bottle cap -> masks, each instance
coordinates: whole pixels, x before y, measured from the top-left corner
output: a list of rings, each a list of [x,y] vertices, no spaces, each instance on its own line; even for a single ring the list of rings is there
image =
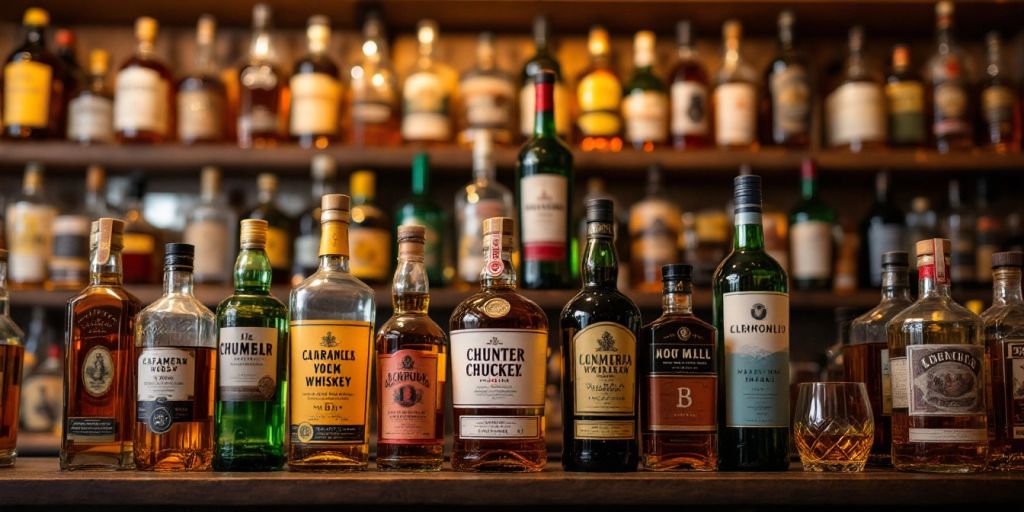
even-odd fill
[[[804,179],[815,179],[818,173],[816,164],[814,160],[810,158],[806,158],[802,161],[801,168],[801,177]]]
[[[240,244],[243,249],[262,249],[266,246],[268,226],[267,221],[260,219],[245,219],[241,221],[240,234]]]
[[[738,213],[742,208],[755,208],[759,212],[762,205],[761,177],[757,175],[749,174],[738,176],[734,179],[734,198],[735,208]]]
[[[1024,252],[1018,251],[1007,251],[1005,252],[998,252],[993,254],[991,259],[992,269],[1003,268],[1019,268],[1024,267]]]
[[[438,29],[438,25],[434,20],[428,19],[424,19],[419,22],[417,26],[417,40],[422,45],[426,45],[433,44],[436,40]]]
[[[257,28],[268,28],[271,20],[271,8],[268,4],[260,3],[253,6],[253,26]]]
[[[36,190],[41,188],[43,184],[43,165],[37,162],[30,162],[26,164],[25,174],[23,178],[23,188],[27,190],[31,189]]]
[[[111,251],[119,251],[123,249],[123,235],[126,223],[122,220],[107,217],[103,217],[91,223],[90,230],[90,248],[97,251],[97,260],[104,263],[109,257]]]
[[[403,225],[398,227],[397,231],[398,257],[401,260],[423,261],[425,248],[425,239],[426,227],[419,225]]]
[[[334,222],[339,222],[348,223],[350,219],[350,196],[343,194],[324,194],[321,199],[321,223]]]
[[[158,27],[158,23],[154,18],[147,16],[143,16],[138,18],[137,19],[135,25],[135,35],[140,41],[153,42],[156,38]]]
[[[90,51],[89,58],[89,72],[94,75],[103,75],[109,70],[109,54],[106,50],[100,49],[94,49]]]
[[[909,267],[909,256],[907,252],[903,251],[890,251],[882,254],[881,263],[883,268],[886,267]]]
[[[195,248],[192,244],[180,243],[169,243],[165,245],[164,262],[165,268],[174,268],[186,270],[192,270],[194,262]]]
[[[219,168],[215,166],[206,166],[202,168],[200,180],[201,192],[202,196],[212,196],[217,194],[221,187],[221,172]]]
[[[73,31],[67,28],[63,28],[56,31],[55,36],[55,41],[57,46],[66,47],[73,47],[75,44],[75,35]]]
[[[257,184],[259,190],[273,193],[277,191],[278,187],[278,180],[276,175],[268,173],[262,173],[258,175]]]
[[[314,179],[323,180],[335,178],[337,165],[336,160],[331,155],[323,153],[319,153],[314,155],[311,162],[311,174]]]
[[[787,30],[791,29],[795,21],[795,15],[793,11],[789,9],[784,9],[779,13],[777,21],[778,28],[781,30]]]
[[[202,14],[197,22],[196,38],[198,43],[207,45],[212,44],[215,38],[216,28],[216,19],[211,14]]]
[[[954,10],[954,6],[952,1],[942,0],[936,3],[935,12],[937,16],[942,17],[949,17],[953,15]]]
[[[493,217],[483,220],[483,235],[498,234],[508,236],[512,235],[514,231],[514,219],[507,217]]]
[[[688,264],[668,264],[661,267],[662,278],[663,282],[680,282],[678,281],[688,282],[692,282],[692,266]]]
[[[688,20],[680,20],[676,26],[676,38],[678,46],[687,46],[691,44],[693,36],[693,31],[691,22]]]
[[[609,35],[606,29],[599,25],[595,25],[590,30],[588,36],[588,52],[594,56],[603,56],[609,54]]]
[[[539,15],[534,18],[533,25],[533,36],[535,44],[542,46],[546,45],[548,34],[548,22],[546,17],[542,15]]]
[[[634,37],[634,65],[637,67],[644,67],[652,65],[655,47],[655,36],[654,32],[647,30],[637,31]]]
[[[92,191],[101,191],[105,185],[105,172],[102,166],[93,164],[87,168],[86,181],[87,190]]]
[[[731,19],[724,22],[723,27],[723,39],[729,40],[732,39],[734,40],[742,37],[742,24],[737,20]]]
[[[918,258],[923,256],[934,255],[935,251],[935,244],[940,242],[941,248],[946,258],[950,258],[951,246],[951,242],[947,239],[928,239],[919,241],[915,245],[916,254]]]
[[[544,68],[537,72],[534,78],[536,84],[554,84],[556,80],[556,76],[554,71],[550,69]]]
[[[367,170],[360,170],[352,173],[350,177],[350,191],[353,197],[373,198],[375,194],[375,172]]]
[[[604,223],[609,224],[614,223],[614,204],[612,200],[604,198],[589,199],[586,203],[586,218],[588,223]]]
[[[23,25],[28,26],[45,26],[49,25],[49,12],[41,8],[36,8],[34,7],[26,9],[23,16]]]

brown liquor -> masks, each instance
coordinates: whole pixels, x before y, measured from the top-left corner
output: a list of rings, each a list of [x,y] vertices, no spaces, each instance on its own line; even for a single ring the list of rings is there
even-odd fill
[[[156,58],[154,48],[158,27],[155,19],[144,16],[137,19],[134,32],[139,43],[136,52],[121,66],[116,78],[114,101],[114,128],[119,142],[148,144],[161,143],[172,139],[174,88],[173,75],[164,63]]]
[[[1012,470],[1024,470],[1024,298],[1021,291],[1021,268],[1024,264],[1024,254],[1016,251],[993,254],[992,261],[994,284],[993,306],[982,314],[990,373],[991,401],[989,405],[989,464],[992,469],[1005,471]]]
[[[274,44],[271,37],[271,8],[263,3],[253,6],[253,33],[248,60],[239,71],[237,135],[239,146],[259,148],[275,146],[281,138],[284,106],[288,105],[288,88],[284,77],[274,64]]]
[[[17,455],[17,438],[19,422],[19,411],[24,357],[23,334],[19,327],[9,317],[9,300],[5,279],[7,259],[7,251],[0,248],[0,467],[13,466]]]

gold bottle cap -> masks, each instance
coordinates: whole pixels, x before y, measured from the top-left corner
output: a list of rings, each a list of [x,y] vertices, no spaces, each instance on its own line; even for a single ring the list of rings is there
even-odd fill
[[[374,172],[367,170],[360,170],[352,173],[350,177],[350,191],[352,195],[365,198],[373,198],[375,195],[376,181]]]
[[[240,244],[243,249],[261,249],[265,248],[267,240],[268,222],[261,219],[243,219],[240,225]]]
[[[425,239],[426,227],[418,225],[401,225],[397,230],[398,256],[400,260],[404,260],[423,261],[425,248]]]
[[[215,17],[209,14],[204,14],[197,20],[197,26],[196,39],[198,44],[211,44],[214,42],[216,30],[216,21]]]
[[[917,257],[928,256],[935,254],[936,243],[941,244],[941,249],[944,255],[948,258],[951,252],[951,242],[947,239],[929,239],[925,240],[917,241],[915,248]]]
[[[135,25],[135,34],[137,39],[152,43],[156,38],[158,30],[158,23],[154,18],[147,16],[143,16],[138,18],[137,19]]]
[[[204,166],[201,171],[200,183],[202,196],[206,197],[215,196],[219,191],[221,187],[221,172],[219,168],[215,166]]]
[[[23,190],[38,190],[42,188],[43,184],[43,166],[37,162],[29,162],[26,166],[25,173],[23,179]]]
[[[514,219],[507,217],[491,217],[483,221],[483,233],[485,236],[491,234],[498,234],[510,236],[514,233]]]
[[[603,56],[609,54],[609,35],[607,31],[603,26],[595,25],[590,29],[588,37],[588,52],[593,56]]]
[[[89,72],[94,75],[102,75],[106,74],[109,68],[109,54],[106,50],[100,49],[94,49],[90,51],[89,58]]]
[[[278,180],[276,175],[268,173],[262,173],[258,175],[257,184],[259,191],[264,192],[276,193],[278,189]]]
[[[322,196],[321,201],[321,223],[334,222],[341,222],[348,223],[350,219],[350,209],[351,201],[349,196],[344,194],[327,194]]]
[[[88,167],[86,177],[86,182],[87,190],[96,192],[97,191],[101,191],[105,185],[105,170],[101,166],[93,164]]]
[[[898,44],[893,47],[892,62],[893,67],[897,69],[906,69],[909,65],[910,56],[908,47],[906,45]]]
[[[49,14],[45,9],[32,7],[25,10],[23,17],[23,25],[28,26],[49,26]]]
[[[314,179],[324,180],[327,179],[333,179],[336,175],[337,164],[335,158],[325,153],[319,153],[313,156],[311,164],[311,174]]]

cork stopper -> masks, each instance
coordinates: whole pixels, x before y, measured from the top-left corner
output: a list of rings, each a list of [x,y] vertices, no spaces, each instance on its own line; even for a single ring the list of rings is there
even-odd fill
[[[333,179],[336,175],[337,162],[331,155],[319,153],[314,155],[311,162],[311,174],[314,179],[320,180]]]
[[[947,258],[949,258],[951,251],[951,242],[947,239],[929,239],[918,241],[915,246],[916,254],[918,258],[925,256],[933,256],[935,252],[935,244],[937,240],[941,245],[941,249]]]
[[[89,58],[89,72],[93,75],[105,75],[109,68],[109,54],[106,50],[100,49],[94,49],[90,51]]]
[[[240,244],[243,249],[262,249],[266,246],[268,226],[267,221],[260,219],[245,219],[241,221],[240,234]]]
[[[348,223],[350,219],[350,207],[351,201],[349,196],[344,194],[327,194],[322,196],[321,203],[321,223],[334,222],[339,222]]]
[[[208,45],[213,43],[215,37],[216,27],[216,20],[213,15],[205,14],[199,17],[197,22],[196,39],[198,44],[203,45]]]
[[[588,37],[588,51],[593,56],[606,56],[609,52],[609,35],[607,31],[603,26],[595,25],[590,29]]]
[[[101,264],[106,262],[109,258],[112,252],[120,252],[123,248],[123,237],[125,226],[125,222],[119,219],[104,217],[92,222],[90,232],[90,249],[95,252],[93,261]]]
[[[353,197],[367,198],[372,199],[375,194],[376,182],[374,172],[367,170],[360,170],[352,173],[350,177],[350,191]]]
[[[1007,251],[1005,252],[999,252],[992,255],[991,263],[992,269],[1005,268],[1013,268],[1020,269],[1024,264],[1024,252],[1018,251]]]
[[[143,16],[138,18],[137,19],[135,25],[135,35],[138,40],[152,43],[156,38],[158,30],[158,23],[154,18],[147,16]]]
[[[514,221],[512,218],[504,217],[491,217],[483,221],[483,233],[485,236],[491,234],[500,234],[506,236],[512,236],[514,229]]]
[[[44,27],[49,25],[49,12],[41,8],[36,8],[34,7],[26,9],[23,16],[23,25],[28,26],[40,26]]]
[[[260,192],[267,192],[273,195],[278,189],[278,180],[276,175],[268,173],[262,173],[258,175],[257,182],[257,187]]]
[[[398,227],[397,232],[398,256],[400,260],[405,260],[422,261],[424,257],[426,227],[419,225],[403,225]]]
[[[94,164],[88,167],[86,175],[86,182],[87,190],[95,192],[101,191],[105,186],[105,172],[103,167]]]

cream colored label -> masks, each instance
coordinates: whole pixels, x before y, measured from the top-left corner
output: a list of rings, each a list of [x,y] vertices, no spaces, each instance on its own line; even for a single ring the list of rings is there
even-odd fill
[[[891,382],[891,405],[893,409],[907,409],[909,406],[909,379],[907,361],[907,357],[889,358],[889,363]]]
[[[886,84],[886,96],[888,100],[890,114],[917,113],[922,113],[924,109],[924,92],[921,83],[914,81],[902,81]]]
[[[706,135],[708,131],[708,117],[707,90],[705,86],[698,82],[674,82],[671,87],[671,133],[676,136],[695,135]]]
[[[142,349],[137,362],[137,388],[136,399],[141,402],[152,402],[162,399],[169,401],[189,401],[195,399],[195,354],[193,350],[167,347],[150,347]]]
[[[83,141],[110,142],[114,139],[113,116],[113,101],[107,98],[94,95],[89,95],[76,98],[70,101],[68,115],[68,139],[75,141]]]
[[[636,414],[635,396],[636,376],[636,338],[634,332],[619,324],[611,322],[599,322],[588,326],[576,333],[572,340],[571,366],[574,385],[574,398],[573,409],[575,415],[621,415],[630,416]]]
[[[277,329],[269,327],[223,327],[219,330],[217,367],[218,373],[218,401],[269,401],[275,396],[278,381],[279,333]]]
[[[3,126],[20,125],[35,128],[44,128],[48,125],[51,88],[52,68],[48,65],[33,61],[19,61],[9,63],[4,66],[3,113]]]
[[[451,332],[451,354],[453,381],[453,403],[456,408],[543,408],[545,400],[547,332],[538,330],[494,329],[468,329]]]
[[[461,415],[459,419],[459,439],[534,439],[542,436],[541,418],[537,416],[477,416]]]
[[[530,78],[520,90],[520,126],[522,135],[528,138],[533,135],[535,118],[535,106],[536,94],[534,81]],[[570,95],[565,86],[560,82],[555,82],[553,93],[556,131],[560,135],[565,136],[569,134],[570,122],[569,105]]]
[[[829,141],[831,146],[840,146],[862,141],[879,141],[885,139],[885,115],[881,88],[878,84],[871,82],[851,82],[838,87],[826,100],[826,117],[829,130]]]
[[[391,257],[391,243],[390,234],[386,229],[372,228],[360,228],[353,226],[349,233],[349,244],[351,252],[350,267],[352,274],[361,279],[386,280],[390,271]]]
[[[190,90],[188,91],[180,91],[177,96],[177,121],[179,138],[183,140],[203,139],[208,140],[218,140],[223,136],[224,122],[223,116],[225,107],[223,97],[209,90]]]
[[[753,85],[745,83],[729,83],[720,85],[715,89],[714,96],[715,132],[718,145],[747,145],[755,142],[756,136],[757,102],[755,89]]]
[[[463,102],[465,106],[466,119],[470,127],[501,128],[506,128],[510,120],[510,112],[515,94],[513,86],[508,80],[495,76],[476,76],[463,81],[460,86]]]
[[[623,113],[626,124],[626,135],[628,140],[635,143],[650,142],[665,142],[667,134],[668,99],[664,93],[659,91],[643,91],[630,93],[623,99]]]
[[[7,207],[6,224],[9,247],[9,279],[14,282],[41,282],[46,279],[48,262],[52,254],[53,234],[53,226],[57,213],[54,207],[24,202],[17,202]]]
[[[341,94],[341,87],[336,78],[322,73],[302,73],[291,77],[290,82],[292,98],[290,120],[290,133],[294,136],[309,134],[337,134],[339,123],[338,119]]]
[[[199,280],[208,277],[227,278],[231,272],[227,258],[228,244],[231,239],[228,228],[224,223],[214,220],[205,220],[188,224],[184,233],[184,242],[195,246],[194,273]]]
[[[167,136],[169,121],[168,103],[169,85],[155,70],[138,66],[134,66],[122,70],[117,74],[114,107],[114,126],[117,131],[130,131],[146,130]]]
[[[536,243],[548,243],[565,244],[567,235],[565,226],[568,197],[568,181],[565,176],[553,174],[539,174],[522,178],[520,182],[522,193],[520,198],[522,213],[521,231],[524,245]]]
[[[602,440],[626,440],[635,439],[635,421],[631,420],[573,420],[574,436],[577,439]]]
[[[790,229],[792,277],[798,279],[807,279],[828,278],[832,273],[832,227],[830,223],[819,221],[807,221],[792,225]]]
[[[419,72],[407,77],[403,90],[403,116],[401,126],[402,137],[408,140],[447,140],[450,136],[450,126],[448,116],[449,103],[450,99],[441,79],[437,74],[426,72]]]
[[[909,441],[912,443],[986,443],[988,438],[986,429],[967,429],[945,428],[909,428]]]

